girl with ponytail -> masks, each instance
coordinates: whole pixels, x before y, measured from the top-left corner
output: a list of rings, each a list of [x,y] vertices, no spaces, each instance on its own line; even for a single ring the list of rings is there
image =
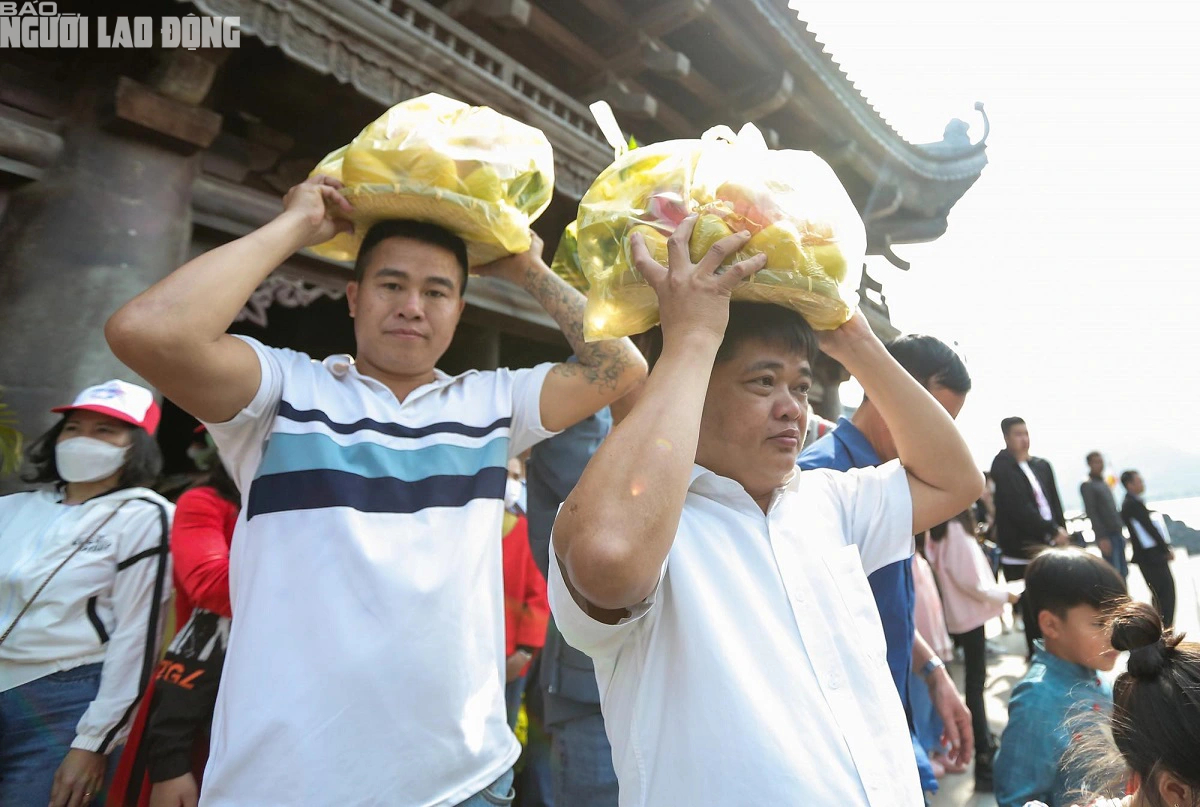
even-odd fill
[[[1200,807],[1200,643],[1183,641],[1183,635],[1164,628],[1156,608],[1146,603],[1132,602],[1120,608],[1112,619],[1112,647],[1129,653],[1127,669],[1114,683],[1111,731],[1086,732],[1072,751],[1073,764],[1087,771],[1083,791],[1092,794],[1129,793],[1122,801],[1080,799],[1082,804],[1129,807]]]
[[[1126,605],[1114,616],[1112,642],[1115,649],[1129,651],[1127,671],[1119,676],[1114,686],[1114,710],[1112,720],[1112,737],[1138,789],[1131,803],[1136,807],[1197,807],[1200,803],[1200,644],[1182,641],[1184,637],[1164,628],[1158,613],[1151,605],[1139,602]]]

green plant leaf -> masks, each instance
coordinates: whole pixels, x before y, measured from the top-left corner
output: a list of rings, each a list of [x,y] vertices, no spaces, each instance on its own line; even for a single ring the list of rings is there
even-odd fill
[[[15,473],[20,468],[22,459],[22,451],[24,439],[22,434],[17,427],[17,420],[16,416],[9,407],[0,400],[0,476]]]

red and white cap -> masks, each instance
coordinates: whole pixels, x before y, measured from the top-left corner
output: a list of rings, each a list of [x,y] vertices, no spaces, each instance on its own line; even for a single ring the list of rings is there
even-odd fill
[[[81,410],[91,411],[106,415],[141,428],[154,435],[161,418],[161,411],[151,392],[144,387],[120,380],[111,380],[102,384],[87,388],[79,394],[71,405],[52,408],[52,412],[59,413]]]

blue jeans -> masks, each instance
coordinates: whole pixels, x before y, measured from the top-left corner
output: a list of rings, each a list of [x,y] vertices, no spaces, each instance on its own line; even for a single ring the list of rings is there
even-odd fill
[[[1108,537],[1111,543],[1112,551],[1105,556],[1105,559],[1114,567],[1123,578],[1127,578],[1128,574],[1128,562],[1126,558],[1126,543],[1124,535],[1121,532]]]
[[[613,765],[611,748],[604,729],[603,718],[599,713],[568,721],[553,728],[551,750],[554,804],[566,807],[617,807],[618,801],[617,779]]]
[[[0,694],[0,805],[28,805],[35,807],[48,804],[55,774],[75,739],[78,722],[98,692],[102,664],[96,663],[45,676]],[[94,803],[103,803],[118,754],[109,757],[109,768],[103,793],[97,795]]]
[[[513,788],[514,773],[511,768],[491,785],[465,801],[460,803],[459,807],[505,807],[512,804],[516,794]]]

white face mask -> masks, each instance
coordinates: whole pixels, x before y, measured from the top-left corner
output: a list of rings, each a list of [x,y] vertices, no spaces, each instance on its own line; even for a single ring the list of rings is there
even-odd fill
[[[516,479],[510,478],[506,482],[505,501],[505,507],[511,510],[516,506],[524,507],[524,486],[522,482]]]
[[[116,472],[123,466],[129,447],[119,447],[98,439],[87,437],[73,437],[57,444],[55,450],[55,456],[57,469],[62,479],[72,483],[81,483],[97,481],[107,478]]]

